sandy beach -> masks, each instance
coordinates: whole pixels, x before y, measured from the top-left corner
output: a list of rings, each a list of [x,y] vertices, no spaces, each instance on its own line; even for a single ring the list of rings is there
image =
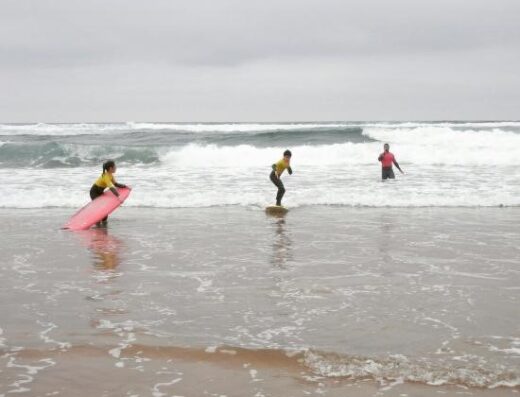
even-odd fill
[[[356,396],[435,396],[439,395],[514,396],[520,391],[518,310],[519,288],[517,229],[520,213],[517,208],[354,208],[317,206],[296,208],[284,218],[267,217],[260,208],[229,207],[181,209],[122,208],[111,217],[108,228],[73,233],[59,229],[70,214],[68,209],[0,210],[2,253],[0,302],[0,394],[85,396],[90,395],[123,396],[299,396],[303,395]]]

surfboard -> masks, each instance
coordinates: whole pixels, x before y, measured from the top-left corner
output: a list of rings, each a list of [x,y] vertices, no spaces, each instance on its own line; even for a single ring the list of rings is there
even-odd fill
[[[275,205],[273,206],[267,206],[265,210],[266,214],[273,215],[282,215],[286,214],[289,210],[286,208],[282,206],[279,206]]]
[[[118,199],[109,189],[105,193],[89,203],[75,213],[63,227],[63,229],[68,229],[73,231],[82,230],[86,230],[107,216],[120,206],[126,199],[132,190],[128,188],[117,188],[120,195]]]

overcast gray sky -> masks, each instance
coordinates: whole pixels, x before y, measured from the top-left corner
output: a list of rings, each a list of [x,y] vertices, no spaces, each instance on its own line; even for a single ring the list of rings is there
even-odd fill
[[[147,121],[241,121],[328,120],[520,119],[520,0],[218,0],[141,0],[1,0],[0,5],[0,122]]]

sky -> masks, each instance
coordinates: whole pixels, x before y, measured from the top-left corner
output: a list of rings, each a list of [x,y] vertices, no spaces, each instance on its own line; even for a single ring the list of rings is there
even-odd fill
[[[218,121],[459,120],[520,120],[520,1],[516,0],[204,0],[87,0],[3,0],[0,4],[0,122]]]

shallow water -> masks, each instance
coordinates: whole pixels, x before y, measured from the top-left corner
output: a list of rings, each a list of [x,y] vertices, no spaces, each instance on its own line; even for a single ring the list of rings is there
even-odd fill
[[[234,373],[244,395],[273,395],[274,367],[282,379],[300,379],[289,387],[287,395],[300,395],[310,387],[331,393],[343,384],[357,385],[368,380],[376,384],[375,392],[384,394],[387,386],[400,383],[462,387],[471,394],[487,389],[516,394],[520,384],[520,341],[519,316],[520,281],[518,231],[520,212],[515,208],[432,208],[428,209],[312,207],[294,209],[284,218],[268,217],[256,208],[231,207],[168,210],[123,208],[111,217],[108,228],[75,233],[58,229],[71,213],[65,210],[0,210],[2,258],[0,272],[4,287],[0,290],[0,348],[0,394],[15,391],[36,395],[63,390],[67,381],[49,382],[59,368],[70,376],[81,374],[83,387],[96,387],[110,395],[148,395],[179,360],[185,364],[167,390],[185,387],[194,371],[217,371],[214,379]],[[84,367],[89,360],[104,368],[105,380],[84,378]],[[104,390],[109,378],[127,380],[118,393]],[[203,382],[206,393],[217,393],[221,386]],[[143,378],[140,390],[132,378],[137,371]],[[244,385],[237,379],[242,370],[248,374]]]

